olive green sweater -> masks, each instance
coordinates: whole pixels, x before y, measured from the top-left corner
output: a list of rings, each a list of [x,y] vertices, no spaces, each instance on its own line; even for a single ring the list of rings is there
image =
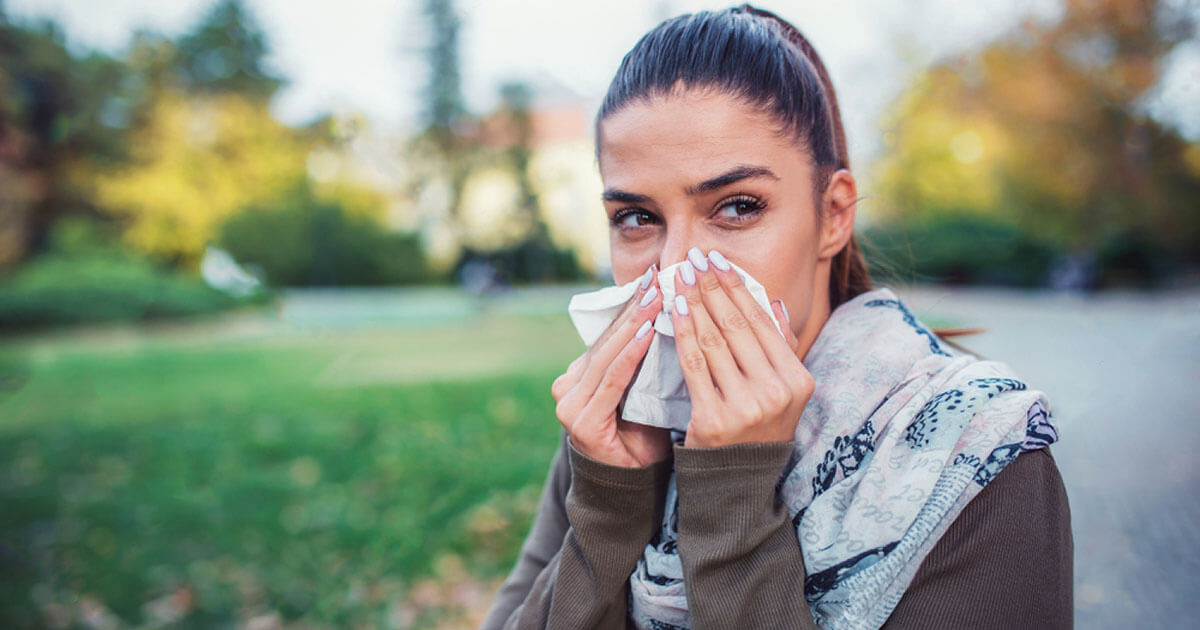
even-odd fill
[[[674,447],[673,458],[645,468],[628,469],[603,464],[576,451],[564,436],[544,489],[536,517],[516,565],[497,596],[482,628],[631,628],[627,613],[628,579],[644,549],[660,526],[667,481],[674,466],[679,500],[679,548],[693,628],[816,628],[802,590],[806,574],[796,532],[774,490],[795,443],[745,444],[712,449]],[[884,628],[1048,629],[1072,627],[1073,542],[1068,502],[1059,472],[1048,449],[1022,453],[974,497],[927,555]]]

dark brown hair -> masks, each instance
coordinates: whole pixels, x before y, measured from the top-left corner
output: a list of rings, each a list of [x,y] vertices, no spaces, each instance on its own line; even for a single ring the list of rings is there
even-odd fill
[[[746,4],[720,11],[703,11],[668,19],[646,34],[623,59],[596,117],[597,155],[600,147],[600,122],[631,102],[668,94],[679,84],[688,87],[716,87],[770,113],[809,153],[815,166],[814,195],[820,215],[822,197],[836,169],[850,169],[845,134],[835,92],[823,62],[806,38],[791,24],[772,13]],[[872,288],[870,272],[853,234],[845,247],[833,258],[829,283],[831,309]]]

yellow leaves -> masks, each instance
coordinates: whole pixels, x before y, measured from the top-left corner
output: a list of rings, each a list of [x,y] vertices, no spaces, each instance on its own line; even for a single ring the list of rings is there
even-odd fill
[[[220,223],[242,208],[272,198],[306,176],[306,159],[311,142],[271,117],[265,106],[233,95],[202,97],[164,92],[154,107],[150,124],[132,137],[136,166],[125,170],[98,174],[95,181],[97,199],[101,205],[130,221],[125,236],[129,245],[149,254],[195,264]]]
[[[1002,192],[999,172],[1010,151],[1008,138],[986,109],[965,107],[957,96],[957,75],[934,73],[918,80],[891,116],[893,128],[887,133],[889,147],[879,166],[879,185],[890,200],[890,213],[909,217],[948,211],[984,212],[995,207]]]
[[[1200,142],[1193,142],[1188,145],[1184,152],[1184,160],[1190,173],[1197,178],[1200,178]]]
[[[388,206],[388,202],[383,194],[376,190],[362,185],[357,185],[344,179],[336,179],[322,183],[313,183],[314,192],[317,199],[337,204],[349,215],[355,217],[364,217],[380,222],[386,222],[385,214]]]

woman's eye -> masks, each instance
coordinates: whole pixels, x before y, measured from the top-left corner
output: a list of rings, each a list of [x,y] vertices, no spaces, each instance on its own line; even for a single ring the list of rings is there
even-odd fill
[[[646,212],[642,211],[626,211],[620,212],[614,216],[611,222],[613,226],[623,228],[635,228],[645,226],[653,222],[653,216]]]
[[[749,198],[740,198],[727,201],[718,207],[717,214],[724,218],[736,221],[746,220],[761,210],[765,205],[760,200]]]

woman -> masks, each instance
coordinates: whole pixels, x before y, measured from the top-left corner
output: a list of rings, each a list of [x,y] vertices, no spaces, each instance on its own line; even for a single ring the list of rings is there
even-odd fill
[[[519,561],[493,605],[484,627],[758,628],[763,627],[1069,628],[1072,616],[1072,542],[1065,490],[1047,446],[1056,439],[1044,396],[1016,379],[1003,365],[954,352],[914,318],[888,288],[874,289],[852,233],[857,196],[835,94],[820,58],[794,27],[768,12],[745,6],[669,19],[645,36],[622,62],[597,118],[597,152],[610,222],[613,274],[618,285],[641,279],[637,292],[606,332],[554,382],[552,391],[565,435]],[[692,410],[686,434],[623,420],[620,402],[653,338],[649,324],[664,308],[655,270],[683,262],[674,281],[678,294],[668,308]],[[772,300],[774,320],[752,300],[730,260],[763,284]]]

